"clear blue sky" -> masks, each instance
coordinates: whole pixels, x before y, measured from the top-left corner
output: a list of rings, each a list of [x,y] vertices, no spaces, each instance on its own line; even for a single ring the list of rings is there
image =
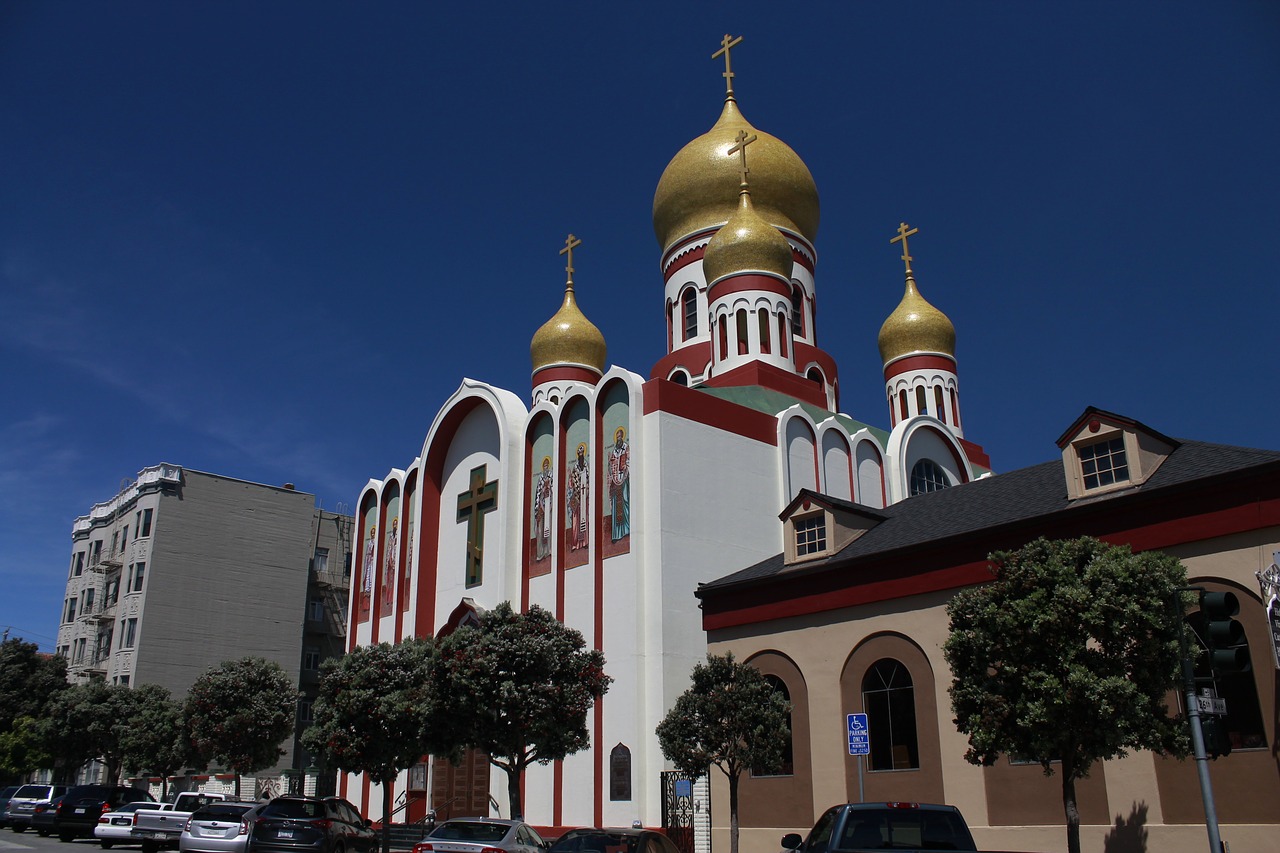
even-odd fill
[[[610,361],[645,375],[664,351],[663,292],[650,216],[653,190],[667,160],[716,120],[723,96],[722,64],[709,58],[725,31],[746,36],[733,58],[739,104],[749,121],[787,141],[812,169],[822,198],[817,275],[819,341],[840,363],[844,411],[879,426],[886,423],[876,331],[902,295],[902,262],[889,241],[901,219],[921,229],[910,244],[922,293],[955,322],[965,429],[1003,471],[1055,458],[1055,438],[1087,404],[1120,411],[1170,435],[1280,449],[1277,315],[1280,308],[1280,5],[1273,2],[877,3],[88,3],[8,1],[0,13],[0,625],[52,649],[70,553],[70,523],[142,468],[162,462],[314,492],[326,508],[353,503],[366,480],[413,461],[438,406],[466,375],[528,394],[530,336],[558,308],[564,277],[559,249],[570,230],[584,241],[574,257],[581,306],[607,337]]]

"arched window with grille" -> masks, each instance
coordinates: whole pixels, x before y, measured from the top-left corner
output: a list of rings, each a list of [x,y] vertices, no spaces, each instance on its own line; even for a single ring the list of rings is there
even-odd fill
[[[935,461],[928,459],[922,459],[913,466],[910,476],[910,495],[914,496],[940,490],[949,487],[950,483],[943,469]]]
[[[920,767],[915,706],[915,690],[909,671],[900,661],[890,658],[881,658],[869,668],[862,682],[863,707],[867,713],[870,744],[869,769],[873,771],[916,769]]]
[[[696,289],[692,286],[685,289],[682,297],[683,313],[683,341],[689,341],[696,337],[698,331],[697,314],[697,300]]]

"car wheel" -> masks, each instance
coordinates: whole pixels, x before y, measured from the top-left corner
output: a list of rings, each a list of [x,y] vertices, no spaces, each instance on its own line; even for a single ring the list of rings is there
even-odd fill
[[[102,849],[109,849],[113,846],[114,842],[109,840],[101,840],[100,843]]]
[[[25,831],[26,825],[14,824],[11,828],[13,832],[17,833],[21,833]]]
[[[344,848],[343,844],[339,841],[334,847],[330,853],[344,853]]]
[[[153,840],[143,840],[141,843],[141,847],[142,853],[158,853],[159,847],[158,843]]]
[[[52,834],[51,830],[45,829],[38,829],[37,832],[39,837],[46,838]]]
[[[59,841],[66,843],[74,840],[76,835],[69,833],[59,833]]]

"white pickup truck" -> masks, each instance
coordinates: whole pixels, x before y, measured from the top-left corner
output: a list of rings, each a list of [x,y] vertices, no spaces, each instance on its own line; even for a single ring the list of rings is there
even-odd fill
[[[133,823],[130,835],[134,841],[140,841],[143,853],[153,853],[164,848],[177,848],[182,830],[193,812],[213,802],[223,801],[228,798],[222,793],[182,792],[177,795],[171,809],[139,809],[133,813]]]

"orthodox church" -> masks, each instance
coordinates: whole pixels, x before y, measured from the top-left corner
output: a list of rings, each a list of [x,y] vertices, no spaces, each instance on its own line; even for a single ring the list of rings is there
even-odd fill
[[[741,40],[726,38],[713,58],[724,57],[726,93],[718,120],[674,155],[657,183],[652,209],[663,287],[666,351],[643,375],[607,362],[606,337],[584,314],[575,297],[572,234],[562,250],[568,273],[561,306],[542,327],[531,332],[531,387],[522,393],[466,378],[442,405],[408,463],[368,482],[359,496],[349,638],[351,646],[443,633],[504,601],[548,609],[603,653],[613,684],[590,718],[592,748],[526,775],[524,816],[537,826],[663,824],[665,763],[653,731],[707,651],[697,588],[785,550],[780,513],[797,498],[814,493],[875,510],[989,475],[989,457],[964,435],[954,326],[923,297],[912,269],[907,239],[917,232],[902,223],[897,238],[906,266],[903,298],[879,331],[888,424],[873,426],[841,412],[838,364],[821,345],[816,319],[819,196],[809,168],[786,143],[748,123],[734,93],[729,51]],[[340,790],[367,814],[379,814],[384,795],[406,803],[409,821],[433,808],[443,816],[506,813],[505,780],[478,755],[456,767],[439,761],[414,767],[386,792],[360,776],[343,776]],[[824,531],[816,526],[799,547],[825,551]]]

